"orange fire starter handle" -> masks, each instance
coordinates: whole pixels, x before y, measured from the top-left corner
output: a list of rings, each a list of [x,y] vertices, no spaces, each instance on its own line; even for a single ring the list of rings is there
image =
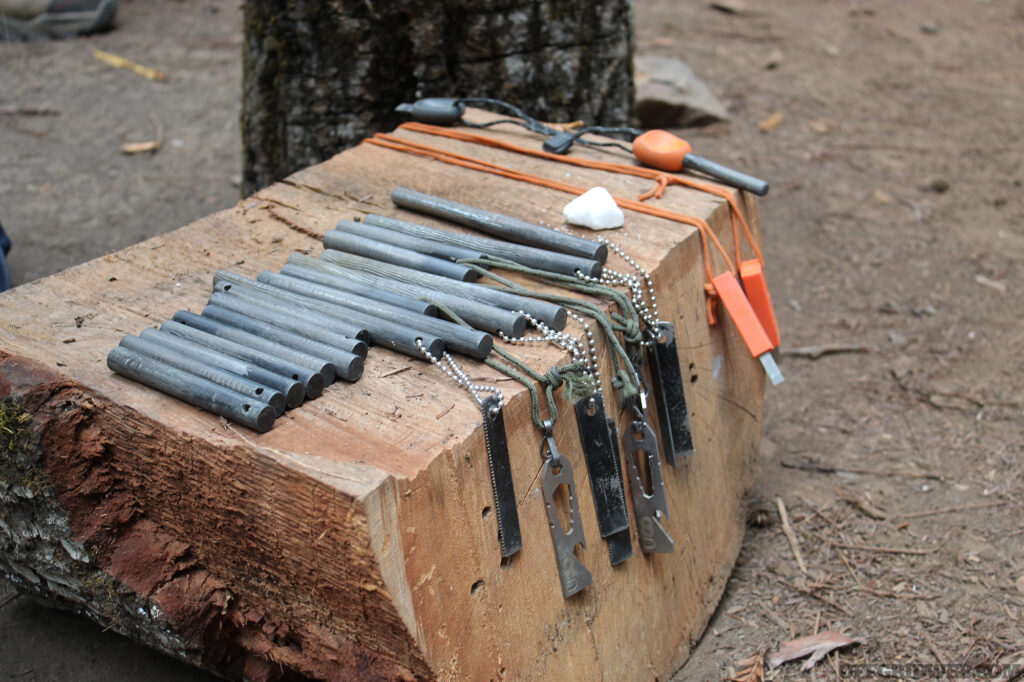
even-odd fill
[[[633,142],[633,153],[642,164],[665,171],[676,172],[682,170],[684,158],[692,152],[692,147],[688,142],[667,131],[657,129],[648,131],[636,137]]]
[[[740,267],[740,276],[744,290],[748,299],[773,346],[777,348],[780,344],[780,335],[777,320],[762,266],[758,260],[752,259],[741,262]]]
[[[737,279],[731,271],[726,271],[713,278],[713,283],[721,300],[751,353],[755,358],[771,351],[773,346],[752,306],[744,294]]]

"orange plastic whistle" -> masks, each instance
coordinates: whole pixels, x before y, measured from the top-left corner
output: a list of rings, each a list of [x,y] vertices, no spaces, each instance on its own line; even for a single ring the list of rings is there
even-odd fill
[[[740,276],[746,296],[774,347],[778,347],[780,343],[779,328],[762,266],[757,259],[743,261],[740,265]]]
[[[692,147],[688,142],[665,130],[650,130],[636,137],[633,142],[633,153],[642,164],[665,171],[676,172],[682,170],[684,157],[692,152]]]
[[[731,271],[726,271],[713,278],[713,283],[722,302],[740,333],[749,350],[754,357],[759,357],[771,351],[773,346],[756,313],[742,290],[738,281]]]

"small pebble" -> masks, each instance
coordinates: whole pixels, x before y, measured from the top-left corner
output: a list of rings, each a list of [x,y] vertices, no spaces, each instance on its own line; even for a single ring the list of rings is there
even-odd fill
[[[928,187],[930,190],[940,194],[944,193],[950,189],[950,183],[946,179],[939,177],[940,178],[935,178],[930,181]]]
[[[890,331],[888,335],[889,341],[895,345],[900,347],[905,346],[908,342],[907,337],[894,331]]]
[[[918,306],[912,309],[912,314],[918,317],[927,316],[932,316],[936,314],[936,311],[934,307],[930,305],[925,305],[923,306]]]
[[[923,22],[919,27],[921,32],[927,35],[936,35],[939,31],[938,27],[934,23],[928,22]]]

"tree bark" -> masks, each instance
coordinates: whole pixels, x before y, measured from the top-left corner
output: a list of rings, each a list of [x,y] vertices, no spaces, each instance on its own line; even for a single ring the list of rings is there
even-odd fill
[[[631,0],[496,2],[489,0],[331,0],[325,3],[308,0],[248,0],[245,4],[242,129],[244,152],[244,191],[246,195],[299,169],[315,164],[381,129],[391,129],[402,121],[394,106],[424,96],[470,96],[499,98],[514,103],[542,120],[581,120],[597,124],[625,124],[630,120],[633,97],[632,63],[634,23]]]

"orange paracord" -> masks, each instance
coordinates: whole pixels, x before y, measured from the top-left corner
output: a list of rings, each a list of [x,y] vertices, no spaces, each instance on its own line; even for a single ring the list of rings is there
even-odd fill
[[[659,170],[640,166],[598,161],[556,154],[524,147],[480,134],[414,122],[410,122],[398,126],[411,131],[435,135],[488,146],[572,165],[656,180],[657,185],[636,198],[642,202],[652,197],[660,199],[668,184],[680,185],[710,193],[725,199],[729,203],[734,242],[736,264],[742,261],[740,229],[759,263],[763,266],[763,256],[751,232],[748,224],[731,190],[712,184],[684,177],[668,174]]]
[[[400,128],[472,142],[596,169],[648,177],[654,172],[659,185],[645,196],[658,196],[669,183],[692,186],[726,197],[733,209],[733,226],[738,255],[739,234],[736,230],[737,214],[752,246],[756,249],[746,224],[729,191],[703,183],[673,176],[649,169],[561,156],[533,150],[472,133],[416,123],[405,123]],[[402,152],[416,154],[455,165],[577,195],[583,194],[586,189],[409,140],[385,133],[379,133],[365,142]],[[705,221],[696,217],[647,205],[638,201],[613,197],[620,207],[694,226],[700,234],[705,268],[708,323],[714,326],[717,322],[717,293],[713,280],[709,242],[713,243],[723,260],[728,271],[736,274],[737,270],[715,233]],[[759,260],[761,252],[755,251]]]

